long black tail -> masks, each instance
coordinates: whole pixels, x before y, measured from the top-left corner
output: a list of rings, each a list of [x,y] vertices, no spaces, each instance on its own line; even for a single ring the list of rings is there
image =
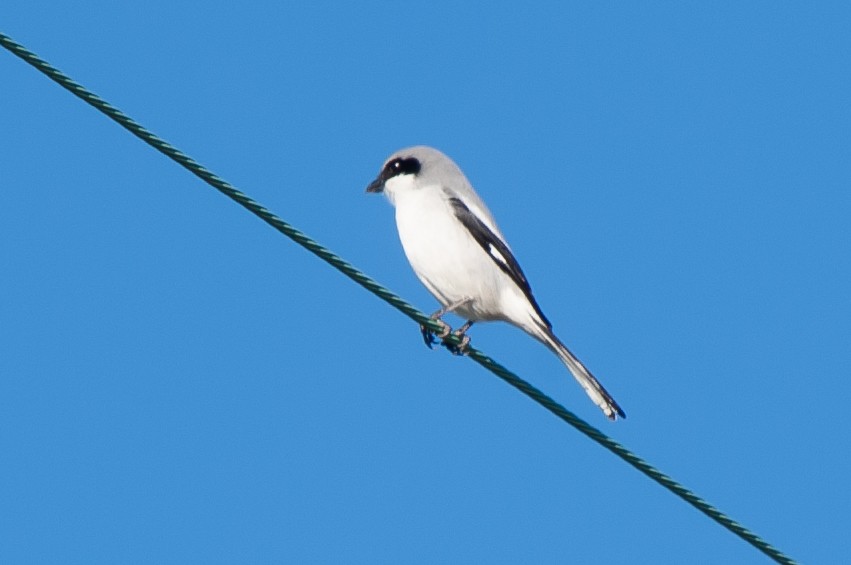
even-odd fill
[[[546,345],[558,356],[591,399],[604,413],[610,420],[615,421],[617,417],[626,418],[625,413],[615,400],[602,385],[578,359],[554,334],[550,328],[540,327],[540,335],[535,336]]]

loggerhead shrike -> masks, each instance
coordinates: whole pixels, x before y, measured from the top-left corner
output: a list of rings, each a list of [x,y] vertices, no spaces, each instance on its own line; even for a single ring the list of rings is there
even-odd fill
[[[599,382],[553,333],[551,326],[532,294],[529,283],[489,211],[458,166],[440,151],[425,146],[401,149],[389,157],[377,178],[366,188],[367,192],[383,192],[395,207],[398,233],[405,253],[418,278],[443,307],[431,316],[444,327],[440,337],[448,337],[450,330],[439,318],[449,311],[468,320],[454,334],[463,340],[461,352],[469,341],[465,333],[474,322],[502,320],[518,327],[551,349],[567,367],[595,404],[612,420],[625,417],[623,410]],[[424,330],[428,345],[431,336]]]

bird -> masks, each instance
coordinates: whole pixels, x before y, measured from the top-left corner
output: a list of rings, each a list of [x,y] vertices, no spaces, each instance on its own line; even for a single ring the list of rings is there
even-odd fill
[[[366,188],[367,193],[383,193],[394,207],[397,230],[405,255],[419,280],[440,304],[441,308],[430,316],[443,328],[438,337],[447,338],[451,330],[440,318],[451,311],[467,321],[453,334],[461,339],[461,346],[453,350],[462,354],[470,342],[466,333],[476,321],[502,321],[514,325],[549,348],[563,363],[592,400],[611,421],[625,417],[625,413],[614,399],[585,366],[554,334],[551,325],[533,295],[529,282],[490,212],[458,165],[440,150],[426,146],[416,146],[398,150],[387,158],[378,175]],[[422,326],[426,343],[430,346],[430,332]]]

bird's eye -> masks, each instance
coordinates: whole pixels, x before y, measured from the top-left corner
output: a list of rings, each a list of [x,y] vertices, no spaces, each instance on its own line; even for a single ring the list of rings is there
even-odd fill
[[[384,170],[387,179],[398,175],[407,174],[417,174],[421,168],[421,164],[419,160],[413,157],[404,158],[398,157],[387,163]]]

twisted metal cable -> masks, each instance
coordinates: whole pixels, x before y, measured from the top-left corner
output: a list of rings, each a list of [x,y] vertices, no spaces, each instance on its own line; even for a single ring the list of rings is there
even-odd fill
[[[442,329],[436,322],[329,250],[281,219],[191,158],[170,145],[114,107],[67,76],[4,34],[0,33],[0,44],[51,79],[107,116],[139,138],[257,216],[265,222],[413,320],[437,332]],[[509,384],[591,439],[604,447],[778,563],[792,565],[796,562],[764,540],[705,501],[564,407],[535,387],[480,351],[470,347],[468,357]],[[461,341],[455,336],[449,336],[446,340],[457,346]]]

